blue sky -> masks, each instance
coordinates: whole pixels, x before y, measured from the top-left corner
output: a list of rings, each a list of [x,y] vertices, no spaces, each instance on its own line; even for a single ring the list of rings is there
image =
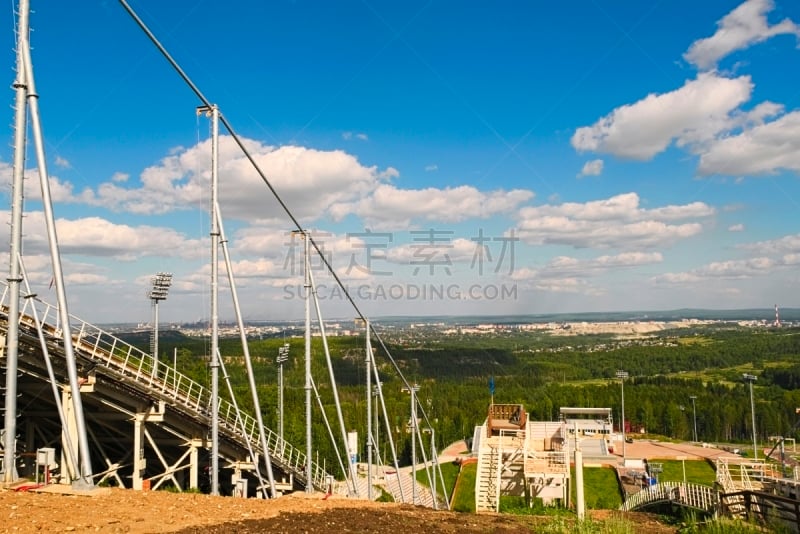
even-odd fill
[[[631,2],[441,2],[173,1],[131,0],[132,6],[209,100],[217,104],[296,217],[314,234],[366,315],[491,314],[799,306],[800,92],[798,85],[800,4],[787,0]],[[168,322],[209,317],[209,120],[196,115],[197,99],[117,2],[88,0],[76,3],[33,2],[32,53],[71,312],[93,322],[146,322],[151,314],[145,294],[152,274],[174,272],[174,284],[159,314]],[[221,139],[220,192],[223,218],[244,313],[249,319],[302,317],[300,250],[289,234],[293,227],[229,136]],[[24,255],[31,282],[45,299],[55,300],[46,252],[34,152],[29,143]],[[323,270],[314,270],[325,317],[349,317],[352,312]],[[10,6],[2,13],[9,86],[13,81],[15,17]],[[0,173],[10,183],[11,131],[9,127]],[[233,318],[224,283],[221,318]]]

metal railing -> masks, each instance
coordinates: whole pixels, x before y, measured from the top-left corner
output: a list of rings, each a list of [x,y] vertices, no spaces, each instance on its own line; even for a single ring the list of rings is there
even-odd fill
[[[71,336],[76,353],[131,379],[147,392],[156,396],[161,400],[168,400],[203,418],[211,416],[212,411],[210,390],[148,354],[94,325],[70,314]],[[243,443],[250,442],[255,452],[262,453],[257,421],[253,417],[236,409],[232,403],[220,398],[218,404],[220,430],[233,439]],[[264,430],[271,461],[292,472],[298,480],[305,481],[307,456],[266,426]],[[35,330],[36,326],[30,307],[35,306],[45,337],[61,343],[62,329],[59,323],[58,308],[37,298],[25,298],[19,318],[20,327]],[[312,483],[315,488],[325,490],[330,475],[316,463],[311,461]],[[4,282],[0,281],[4,288],[0,304],[3,316],[7,317],[8,289]]]
[[[660,502],[668,501],[683,506],[711,512],[717,509],[719,501],[719,492],[712,487],[698,484],[677,482],[663,482],[646,488],[632,495],[626,499],[620,509],[624,511],[630,511]]]
[[[751,490],[745,490],[721,495],[724,501],[731,500],[742,503],[742,509],[733,511],[728,510],[728,514],[740,517],[748,521],[756,520],[763,525],[776,531],[785,531],[800,532],[800,501],[792,498]]]

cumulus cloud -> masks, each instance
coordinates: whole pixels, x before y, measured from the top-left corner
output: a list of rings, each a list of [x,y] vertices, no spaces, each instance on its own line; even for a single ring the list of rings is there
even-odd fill
[[[594,247],[632,249],[630,248],[663,246],[698,234],[703,228],[699,222],[672,223],[678,221],[705,218],[714,214],[716,210],[701,202],[650,209],[639,208],[639,196],[635,193],[628,193],[606,199],[584,203],[569,203],[522,208],[519,212],[518,221],[519,237],[529,244],[560,244],[583,248]]]
[[[708,149],[700,156],[699,171],[701,175],[722,174],[734,176],[771,174],[780,169],[800,172],[800,111],[794,111],[768,123],[757,125],[738,134],[723,138],[711,144]]]
[[[780,265],[774,259],[763,257],[756,257],[747,259],[713,262],[694,270],[682,273],[667,273],[653,277],[652,282],[659,284],[668,284],[673,285],[692,284],[706,280],[724,279],[729,280],[740,280],[766,275]]]
[[[536,270],[526,270],[514,274],[514,279],[531,278],[590,277],[599,275],[610,270],[633,268],[641,266],[662,263],[664,258],[660,252],[637,252],[625,252],[614,255],[604,255],[593,258],[585,259],[563,256],[553,257],[543,268]]]
[[[728,227],[728,231],[731,232],[743,232],[745,228],[743,224],[739,223],[740,224],[735,224]]]
[[[693,284],[707,280],[721,279],[728,280],[740,280],[767,276],[779,269],[794,268],[800,261],[800,234],[793,234],[770,240],[737,245],[737,249],[746,251],[751,257],[739,259],[713,262],[689,271],[676,273],[665,273],[651,279],[656,283],[664,285],[676,285]]]
[[[472,218],[487,218],[498,214],[510,212],[533,197],[533,192],[518,189],[509,191],[501,190],[483,192],[471,186],[463,186],[442,189],[430,188],[413,190],[399,188],[389,184],[381,184],[359,201],[337,204],[330,207],[330,212],[337,221],[348,215],[354,214],[364,219],[367,226],[376,228],[407,227],[415,220],[450,222],[457,222]]]
[[[340,150],[324,151],[295,146],[272,147],[256,141],[244,139],[244,144],[290,210],[300,219],[324,217],[330,205],[357,199],[374,189],[376,185],[399,175],[395,169],[389,168],[382,171],[361,165],[355,157]],[[94,189],[82,192],[77,200],[118,211],[144,215],[168,213],[172,211],[206,206],[210,179],[210,141],[206,140],[190,148],[179,148],[156,164],[143,171],[137,185],[122,181],[118,175]],[[219,195],[224,217],[253,221],[280,218],[285,220],[285,215],[260,177],[238,147],[229,136],[221,136],[220,142]],[[65,195],[71,194],[71,189],[65,186]]]
[[[62,168],[67,169],[71,168],[70,162],[67,159],[60,156],[55,157],[55,165],[58,167]]]
[[[580,177],[587,176],[598,176],[603,172],[604,163],[602,159],[597,159],[586,162],[583,166],[581,171],[578,176]]]
[[[434,164],[430,164],[430,165],[425,166],[424,170],[428,172],[438,171],[438,165]]]
[[[76,219],[56,219],[56,227],[60,251],[64,254],[110,258],[122,261],[132,261],[142,257],[157,256],[191,259],[202,257],[205,252],[207,245],[196,239],[191,239],[172,228],[143,225],[135,226],[114,223],[99,217],[84,217]],[[26,254],[46,254],[49,249],[44,213],[40,211],[26,211],[24,227]],[[10,220],[10,211],[0,212],[0,220]],[[4,235],[0,242],[4,242],[9,238]]]
[[[751,243],[740,244],[738,248],[748,251],[756,255],[777,256],[793,253],[800,253],[800,234],[793,234],[774,239]]]
[[[774,36],[784,34],[791,34],[800,37],[800,28],[788,18],[771,26],[767,20],[767,14],[774,9],[774,2],[770,0],[748,0],[723,17],[717,24],[717,31],[710,37],[695,41],[684,55],[685,60],[701,69],[709,69],[714,68],[720,59],[735,51],[744,49],[752,45],[766,40]]]
[[[743,103],[749,100],[753,87],[749,76],[741,76],[733,79],[720,76],[714,73],[700,73],[696,79],[688,81],[679,89],[664,94],[651,94],[636,103],[621,106],[591,126],[578,128],[571,139],[572,146],[577,150],[612,154],[620,157],[638,160],[647,160],[664,150],[674,141],[680,146],[710,141],[720,132],[730,128],[731,114]]]

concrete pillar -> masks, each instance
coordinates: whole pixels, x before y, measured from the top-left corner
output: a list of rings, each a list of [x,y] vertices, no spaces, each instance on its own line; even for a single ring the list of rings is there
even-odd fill
[[[78,428],[75,416],[73,399],[69,386],[62,387],[62,404],[64,411],[64,417],[67,428],[62,430],[62,440],[59,483],[70,485],[74,479],[78,478],[78,468],[73,464],[72,460],[67,452],[71,449],[64,439],[68,439],[72,446],[72,451],[77,450],[76,445],[78,442]]]
[[[189,442],[190,450],[189,460],[190,464],[189,473],[189,489],[199,489],[199,474],[200,470],[199,461],[199,450],[206,447],[204,439],[194,439]]]
[[[146,460],[144,456],[144,425],[147,414],[139,413],[134,416],[134,435],[133,458],[132,489],[141,491],[143,488],[143,477],[146,467]]]
[[[583,520],[585,515],[584,485],[583,478],[582,452],[576,449],[575,454],[576,502],[577,515],[579,520]]]

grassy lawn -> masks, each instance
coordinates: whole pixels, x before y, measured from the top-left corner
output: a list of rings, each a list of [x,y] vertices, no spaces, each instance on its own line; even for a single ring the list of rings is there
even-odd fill
[[[459,466],[451,462],[440,464],[441,473],[444,480],[444,485],[448,499],[451,496],[459,473]],[[418,483],[430,489],[430,485],[427,470],[421,469],[416,472],[416,479]],[[438,469],[436,475],[436,483],[438,499],[441,503],[445,502],[444,495],[442,488],[442,482],[438,475]],[[430,475],[433,476],[433,470]]]
[[[618,509],[622,504],[622,500],[615,472],[613,469],[605,467],[592,467],[583,469],[584,487],[584,497],[586,509]],[[576,496],[574,483],[571,489],[571,502],[575,503]],[[571,467],[571,481],[575,480],[575,470]]]
[[[477,463],[469,463],[461,467],[458,484],[451,503],[452,510],[460,512],[475,512],[475,487],[477,471]]]
[[[657,460],[652,463],[661,463],[664,471],[658,475],[659,482],[683,482],[683,466],[685,462],[686,482],[691,483],[713,486],[716,477],[716,473],[712,467],[707,461],[701,460],[687,460],[684,462],[677,460]]]

